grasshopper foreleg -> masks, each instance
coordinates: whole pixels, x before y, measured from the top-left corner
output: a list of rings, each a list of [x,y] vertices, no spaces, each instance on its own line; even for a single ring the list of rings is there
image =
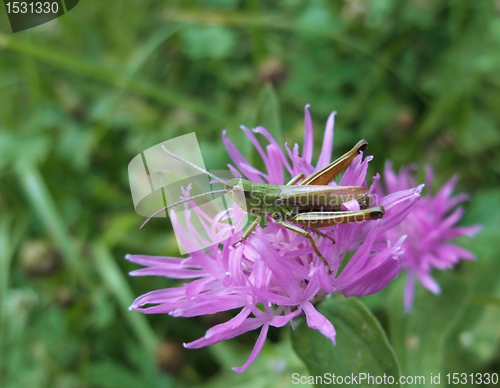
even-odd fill
[[[232,246],[235,247],[235,245],[246,240],[249,236],[255,229],[262,219],[262,216],[258,216],[248,227],[244,232],[242,238],[233,243]]]
[[[328,271],[328,274],[331,275],[332,271],[329,266],[326,260],[320,252],[317,247],[310,233],[303,229],[294,225],[281,221],[277,220],[278,223],[284,227],[292,231],[297,233],[302,236],[307,238],[310,241],[311,245],[315,252],[320,258],[325,265]]]

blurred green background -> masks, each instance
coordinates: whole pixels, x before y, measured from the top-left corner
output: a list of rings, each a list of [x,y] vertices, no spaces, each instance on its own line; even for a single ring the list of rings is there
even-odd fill
[[[368,176],[381,172],[385,159],[392,159],[396,168],[412,162],[434,166],[438,185],[457,173],[461,179],[457,190],[472,194],[462,225],[482,223],[485,229],[475,238],[460,242],[478,255],[478,261],[460,264],[452,273],[436,276],[445,291],[438,299],[420,288],[413,313],[404,317],[400,278],[380,294],[363,299],[381,322],[396,351],[403,374],[424,375],[454,372],[499,372],[500,262],[497,251],[500,220],[500,1],[486,0],[375,0],[309,1],[291,0],[105,1],[82,0],[71,12],[47,24],[12,35],[5,11],[0,11],[0,381],[1,387],[62,387],[291,386],[291,372],[307,374],[305,366],[290,349],[289,329],[273,330],[259,359],[243,376],[229,370],[247,359],[258,333],[250,333],[205,349],[185,351],[181,344],[201,337],[209,326],[228,319],[230,314],[188,319],[144,315],[126,310],[136,295],[177,284],[164,278],[129,278],[126,273],[138,267],[122,259],[126,253],[180,256],[168,223],[154,223],[142,231],[137,230],[143,219],[134,212],[126,168],[136,154],[163,141],[195,130],[208,169],[222,169],[230,160],[221,141],[222,128],[250,160],[259,161],[238,125],[265,125],[281,143],[302,143],[304,105],[309,102],[315,128],[315,153],[318,157],[327,116],[336,109],[334,156],[339,156],[361,138],[367,139],[373,159]]]

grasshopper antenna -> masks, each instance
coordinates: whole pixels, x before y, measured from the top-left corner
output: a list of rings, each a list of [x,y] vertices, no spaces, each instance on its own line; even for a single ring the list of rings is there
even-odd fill
[[[191,200],[195,199],[212,194],[222,193],[226,193],[230,190],[216,190],[218,191],[213,191],[193,196],[179,201],[164,207],[158,210],[146,219],[140,227],[139,229],[141,229],[155,217],[162,212],[176,206]]]
[[[225,184],[226,182],[214,175],[210,173],[202,168],[175,154],[174,154],[167,149],[163,144],[162,146],[163,150],[169,155],[174,158],[188,165],[209,176],[214,179],[220,183]]]
[[[185,199],[179,201],[164,207],[158,210],[146,219],[140,227],[139,229],[141,229],[155,217],[162,212],[176,206],[191,200],[199,198],[207,195],[219,193],[225,193],[229,191],[228,189],[213,191],[201,194]],[[205,174],[219,182],[225,185],[226,183],[225,181],[187,160],[171,152],[163,145],[162,146],[163,150],[170,156],[180,161]]]

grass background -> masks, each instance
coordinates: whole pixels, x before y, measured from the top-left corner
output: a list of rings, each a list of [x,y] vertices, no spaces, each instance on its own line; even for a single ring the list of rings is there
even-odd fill
[[[337,110],[334,155],[339,156],[361,138],[367,139],[374,157],[369,175],[381,170],[387,158],[398,168],[412,162],[435,167],[438,186],[457,173],[461,178],[457,190],[472,194],[463,224],[483,223],[483,232],[473,239],[464,239],[460,242],[478,255],[478,261],[461,265],[449,275],[438,278],[446,290],[437,303],[427,291],[419,293],[410,329],[420,342],[434,346],[418,346],[398,328],[411,323],[402,314],[401,279],[380,295],[364,298],[391,337],[404,373],[499,372],[500,268],[497,250],[500,218],[500,49],[500,1],[429,0],[325,1],[200,0],[190,2],[145,0],[104,2],[85,0],[58,20],[12,35],[6,13],[0,10],[0,354],[0,386],[5,387],[87,387],[262,386],[291,385],[291,372],[307,373],[287,342],[287,330],[273,331],[260,359],[242,378],[228,369],[245,361],[256,338],[255,332],[205,349],[184,351],[181,344],[201,337],[207,328],[228,316],[176,319],[166,316],[144,316],[127,310],[134,297],[151,290],[176,285],[171,279],[129,278],[126,273],[136,267],[122,259],[126,253],[179,256],[171,229],[156,225],[137,231],[143,219],[134,212],[127,175],[128,162],[138,153],[164,140],[195,131],[208,169],[221,169],[230,161],[221,141],[222,128],[250,160],[258,161],[238,125],[264,125],[281,143],[302,143],[304,104],[310,103],[315,130],[315,156],[319,153],[324,125],[331,110]],[[448,299],[456,308],[443,319],[428,321]],[[431,356],[435,363],[421,362]]]

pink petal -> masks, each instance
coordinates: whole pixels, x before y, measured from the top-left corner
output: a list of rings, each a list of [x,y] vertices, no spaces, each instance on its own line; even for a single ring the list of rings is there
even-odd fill
[[[267,164],[268,160],[267,156],[264,152],[261,145],[260,144],[254,135],[249,129],[244,126],[241,126],[241,128],[244,132],[252,144],[254,145],[265,164]]]
[[[344,211],[355,211],[360,210],[359,202],[355,199],[352,199],[352,200],[345,202],[341,204],[341,210]]]
[[[336,113],[334,110],[330,115],[327,121],[324,136],[323,143],[321,153],[316,166],[317,169],[320,169],[326,166],[330,163],[332,154],[333,145],[334,123]]]
[[[258,251],[263,252],[268,252],[268,255],[263,256],[262,259],[265,262],[279,282],[284,291],[294,300],[298,300],[301,295],[301,289],[293,273],[285,269],[282,264],[283,259],[268,242],[259,236],[255,236],[250,242],[253,247]]]
[[[308,326],[319,331],[326,337],[331,340],[335,346],[335,341],[336,333],[334,328],[330,321],[316,310],[310,302],[306,301],[300,304],[306,315],[306,319]]]
[[[281,163],[281,159],[282,151],[278,148],[272,144],[267,146],[267,150],[269,157],[266,166],[268,173],[269,178],[268,182],[272,184],[285,185],[284,178],[284,174],[283,167]]]
[[[236,308],[242,307],[246,305],[246,298],[238,295],[226,295],[222,296],[210,295],[199,295],[198,297],[180,306],[169,314],[174,317],[191,317],[209,314],[214,314],[218,312],[230,310]]]
[[[438,283],[428,274],[420,273],[416,273],[417,276],[423,286],[435,294],[440,294],[441,290],[441,289]]]
[[[185,348],[195,349],[214,344],[215,343],[238,336],[246,332],[257,329],[270,320],[268,317],[260,318],[247,318],[241,323],[241,317],[246,314],[248,317],[249,311],[247,311],[235,321],[232,320],[222,324],[215,326],[207,331],[204,337],[189,343],[184,343]]]
[[[467,236],[472,237],[476,234],[482,229],[482,225],[471,225],[473,226],[463,227],[456,227],[446,231],[443,237],[447,239],[452,239],[456,237],[463,236]]]
[[[252,181],[259,183],[263,183],[263,181],[258,174],[256,174],[250,167],[249,169],[250,164],[248,162],[230,140],[226,138],[226,131],[223,131],[222,135],[222,139],[231,158],[238,168],[242,171],[246,171],[246,177]]]
[[[404,298],[404,307],[406,314],[410,311],[413,304],[415,292],[415,277],[412,271],[408,270],[407,273]]]
[[[291,171],[291,169],[288,161],[285,155],[282,150],[281,152],[281,147],[276,141],[270,133],[263,127],[260,126],[253,129],[253,132],[262,134],[269,142],[275,148],[279,150],[280,150],[280,157],[282,162],[289,171]]]
[[[129,272],[129,276],[160,276],[167,277],[175,279],[187,279],[196,278],[207,275],[207,273],[201,270],[181,269],[155,268],[143,268]]]
[[[269,324],[264,324],[258,338],[249,358],[248,359],[245,363],[245,364],[240,367],[233,367],[232,369],[238,373],[242,373],[243,372],[253,363],[260,353],[266,340],[269,327]]]
[[[311,164],[313,151],[313,129],[311,116],[309,110],[310,105],[308,103],[305,107],[305,115],[304,132],[304,136],[303,151],[302,158],[309,164]]]

